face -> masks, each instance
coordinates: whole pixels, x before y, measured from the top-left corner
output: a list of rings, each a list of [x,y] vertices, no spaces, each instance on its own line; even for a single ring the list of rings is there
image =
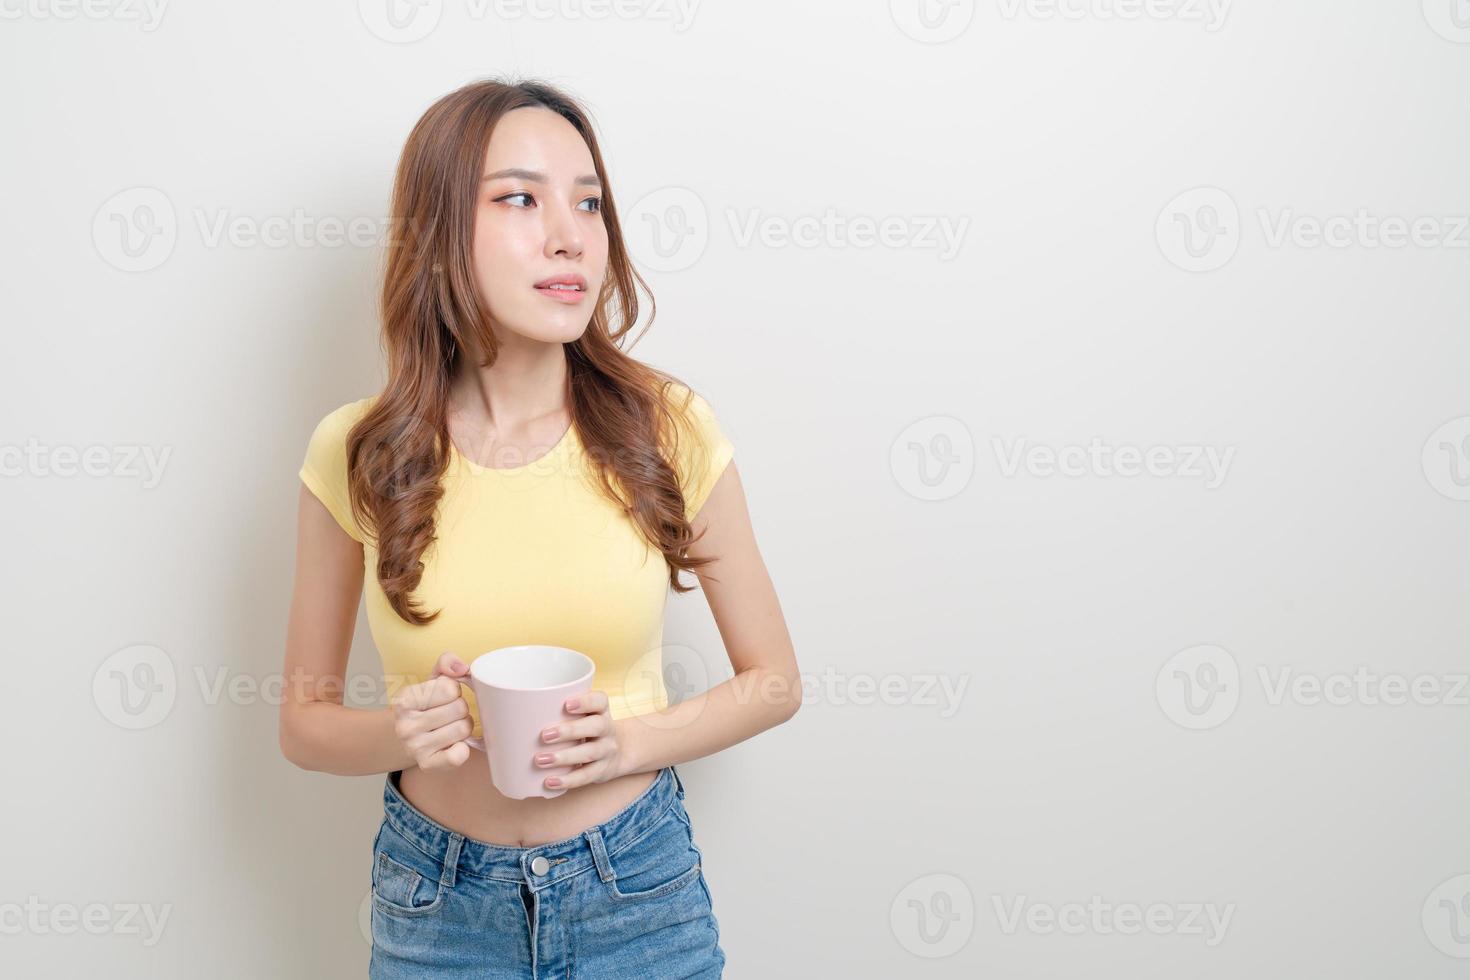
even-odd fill
[[[473,270],[499,340],[514,344],[516,336],[548,343],[568,343],[582,335],[593,314],[606,269],[608,245],[601,209],[601,193],[590,151],[572,124],[547,108],[533,107],[513,110],[502,117],[494,129],[487,151],[476,214],[473,247]],[[552,289],[552,282],[580,287]]]

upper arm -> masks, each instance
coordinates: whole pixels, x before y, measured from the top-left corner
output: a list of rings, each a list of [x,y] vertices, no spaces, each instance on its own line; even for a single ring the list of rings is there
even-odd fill
[[[286,645],[287,704],[297,700],[342,700],[340,688],[333,694],[293,683],[296,677],[340,679],[344,677],[362,591],[364,575],[363,546],[346,535],[324,505],[302,485],[299,494],[296,559]]]
[[[730,660],[736,672],[758,667],[784,678],[790,686],[793,713],[800,706],[800,677],[793,646],[776,591],[758,548],[736,462],[731,460],[714,479],[709,492],[693,523],[693,530],[698,539],[687,551],[692,557],[710,557],[716,560],[696,570]]]
[[[678,398],[688,397],[687,405],[681,406],[688,430],[680,429],[675,461],[684,499],[684,517],[691,523],[702,508],[717,481],[732,459],[734,449],[708,402],[698,394],[679,386],[676,390]]]
[[[339,441],[341,422],[329,416],[314,431],[298,484],[298,510],[295,567],[285,649],[284,688],[279,730],[284,744],[295,711],[302,705],[316,700],[342,703],[347,665],[364,580],[364,548],[346,503],[345,449]]]

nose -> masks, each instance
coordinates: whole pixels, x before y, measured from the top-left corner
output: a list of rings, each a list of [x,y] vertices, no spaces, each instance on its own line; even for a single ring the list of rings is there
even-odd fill
[[[581,257],[584,247],[583,234],[573,207],[547,206],[544,212],[547,216],[546,223],[546,251],[548,256],[558,256],[576,259]]]

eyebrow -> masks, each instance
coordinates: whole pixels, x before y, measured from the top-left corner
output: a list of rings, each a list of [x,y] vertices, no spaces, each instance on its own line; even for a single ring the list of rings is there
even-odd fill
[[[513,178],[542,183],[548,183],[548,176],[541,172],[520,168],[507,168],[483,175],[482,182],[500,178]],[[586,174],[576,178],[574,184],[581,185],[600,186],[600,182],[595,174]]]

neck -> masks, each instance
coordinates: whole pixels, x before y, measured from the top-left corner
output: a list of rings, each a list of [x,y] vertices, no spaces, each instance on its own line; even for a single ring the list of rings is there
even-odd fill
[[[550,415],[570,414],[569,391],[569,369],[563,343],[543,342],[520,337],[501,345],[495,362],[487,367],[479,366],[471,356],[462,359],[451,387],[450,412],[485,420],[498,429],[516,428]]]

